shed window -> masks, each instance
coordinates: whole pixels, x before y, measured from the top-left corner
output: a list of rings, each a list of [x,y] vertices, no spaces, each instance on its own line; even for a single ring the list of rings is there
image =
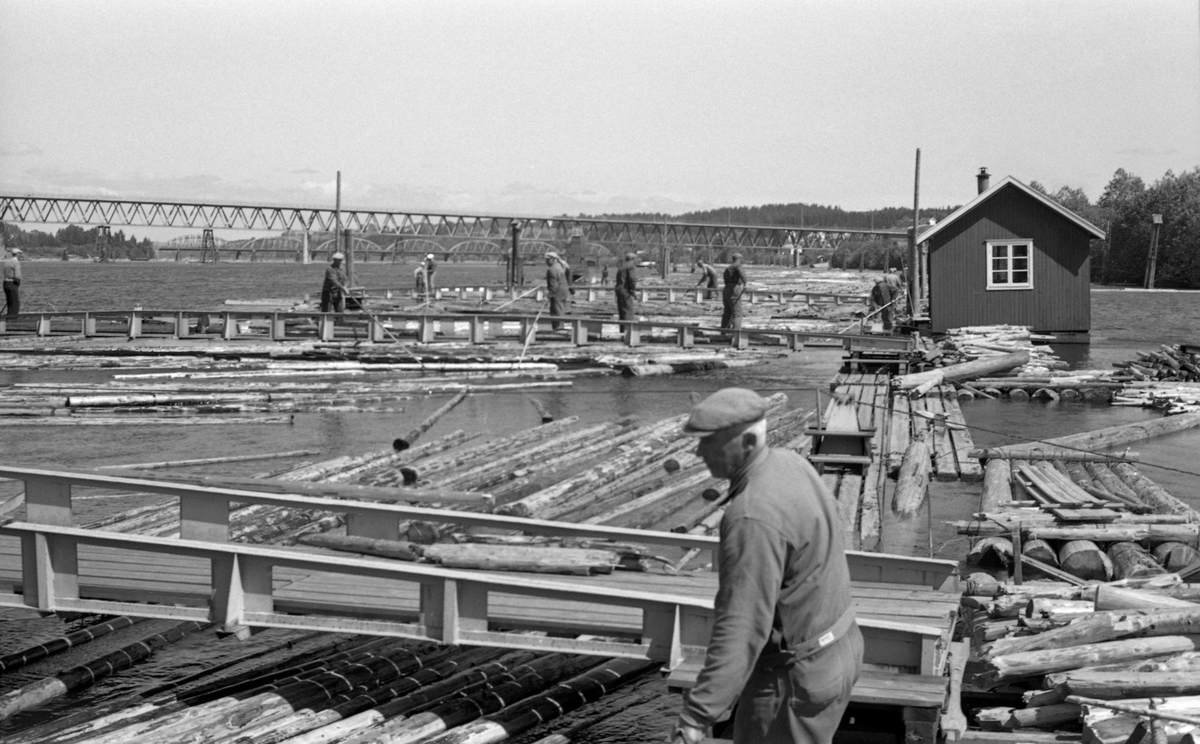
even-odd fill
[[[988,258],[988,271],[987,290],[1019,289],[1032,289],[1032,263],[1033,245],[1031,241],[988,241],[986,245]]]

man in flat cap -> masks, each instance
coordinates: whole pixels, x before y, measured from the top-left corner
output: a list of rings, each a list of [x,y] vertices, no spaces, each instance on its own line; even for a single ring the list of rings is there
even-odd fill
[[[348,280],[347,273],[343,266],[344,254],[337,252],[331,255],[331,263],[326,269],[322,288],[320,309],[321,313],[333,311],[339,313],[345,313],[345,291]]]
[[[615,280],[615,291],[619,320],[636,320],[636,294],[637,286],[635,273],[637,262],[637,253],[627,253],[619,266]]]
[[[7,316],[14,317],[20,313],[20,286],[22,282],[22,274],[19,259],[23,252],[17,248],[5,248],[0,246],[0,255],[4,256],[2,263],[3,283],[4,296]],[[0,245],[3,239],[0,235]]]
[[[742,302],[742,296],[746,287],[746,278],[742,262],[742,254],[735,252],[732,256],[732,262],[724,271],[723,279],[724,283],[723,292],[723,313],[721,323],[721,328],[734,329],[741,329],[744,312]]]
[[[718,562],[719,582],[713,627],[704,665],[687,697],[670,739],[671,744],[696,744],[736,705],[731,733],[735,744],[828,743],[835,734],[862,666],[863,641],[851,607],[850,579],[835,500],[807,460],[793,451],[766,446],[768,402],[751,390],[726,387],[694,406],[683,431],[700,439],[697,451],[714,477],[730,480],[727,508],[721,522]]]
[[[568,264],[556,252],[550,251],[545,254],[545,260],[547,265],[546,280],[547,292],[550,304],[550,314],[552,318],[557,318],[567,315],[568,298],[570,287],[570,276],[568,270]],[[562,324],[554,320],[551,327],[555,330],[559,330]]]

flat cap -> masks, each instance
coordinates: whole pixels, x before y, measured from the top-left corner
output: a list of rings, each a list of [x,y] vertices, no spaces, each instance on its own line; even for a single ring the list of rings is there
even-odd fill
[[[627,259],[637,259],[638,257],[639,256],[635,253],[630,252],[625,255],[626,260]]]
[[[750,389],[730,387],[718,391],[696,405],[692,410],[688,419],[683,428],[685,434],[702,437],[727,428],[754,423],[762,419],[770,406],[768,401]]]
[[[738,259],[743,258],[743,254],[739,253],[733,253],[732,256],[733,259]]]
[[[331,260],[340,260],[344,259],[344,254],[340,252],[335,253],[331,255]]]
[[[559,254],[557,254],[557,252],[552,251],[548,251],[543,255],[547,258],[559,258]]]

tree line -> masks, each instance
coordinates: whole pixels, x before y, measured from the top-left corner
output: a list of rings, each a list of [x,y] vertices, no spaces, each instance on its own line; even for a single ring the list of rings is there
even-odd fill
[[[1052,194],[1035,180],[1028,185],[1106,231],[1106,239],[1093,241],[1091,251],[1092,282],[1108,284],[1141,285],[1144,281],[1152,237],[1153,215],[1161,215],[1155,278],[1155,287],[1193,289],[1200,288],[1200,166],[1178,175],[1170,171],[1149,187],[1141,178],[1122,169],[1117,170],[1096,202],[1092,203],[1082,189],[1063,187]]]
[[[19,226],[0,223],[4,237],[5,245],[20,248],[31,255],[44,256],[55,256],[100,257],[97,241],[99,228],[85,229],[76,225],[69,225],[51,233],[36,229],[24,230]],[[122,230],[111,231],[103,248],[106,258],[146,259],[154,256],[154,243],[148,238],[138,239],[132,234],[127,237]]]

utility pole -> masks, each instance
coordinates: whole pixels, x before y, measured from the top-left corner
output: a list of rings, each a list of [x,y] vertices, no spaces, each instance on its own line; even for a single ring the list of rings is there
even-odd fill
[[[510,290],[523,285],[523,267],[521,261],[519,248],[520,234],[523,226],[521,220],[513,220],[510,224],[512,245],[511,250],[510,267],[508,284]]]
[[[341,182],[340,171],[336,171],[335,208],[334,253],[341,252],[341,215],[340,211],[341,205]]]
[[[914,201],[912,230],[908,238],[909,270],[909,292],[911,311],[914,316],[919,312],[919,301],[923,294],[925,278],[923,274],[918,255],[919,191],[920,159],[920,148],[917,148],[914,184]]]
[[[1153,289],[1155,284],[1155,278],[1159,238],[1162,222],[1162,214],[1152,214],[1152,229],[1148,260],[1144,285],[1146,289]]]

